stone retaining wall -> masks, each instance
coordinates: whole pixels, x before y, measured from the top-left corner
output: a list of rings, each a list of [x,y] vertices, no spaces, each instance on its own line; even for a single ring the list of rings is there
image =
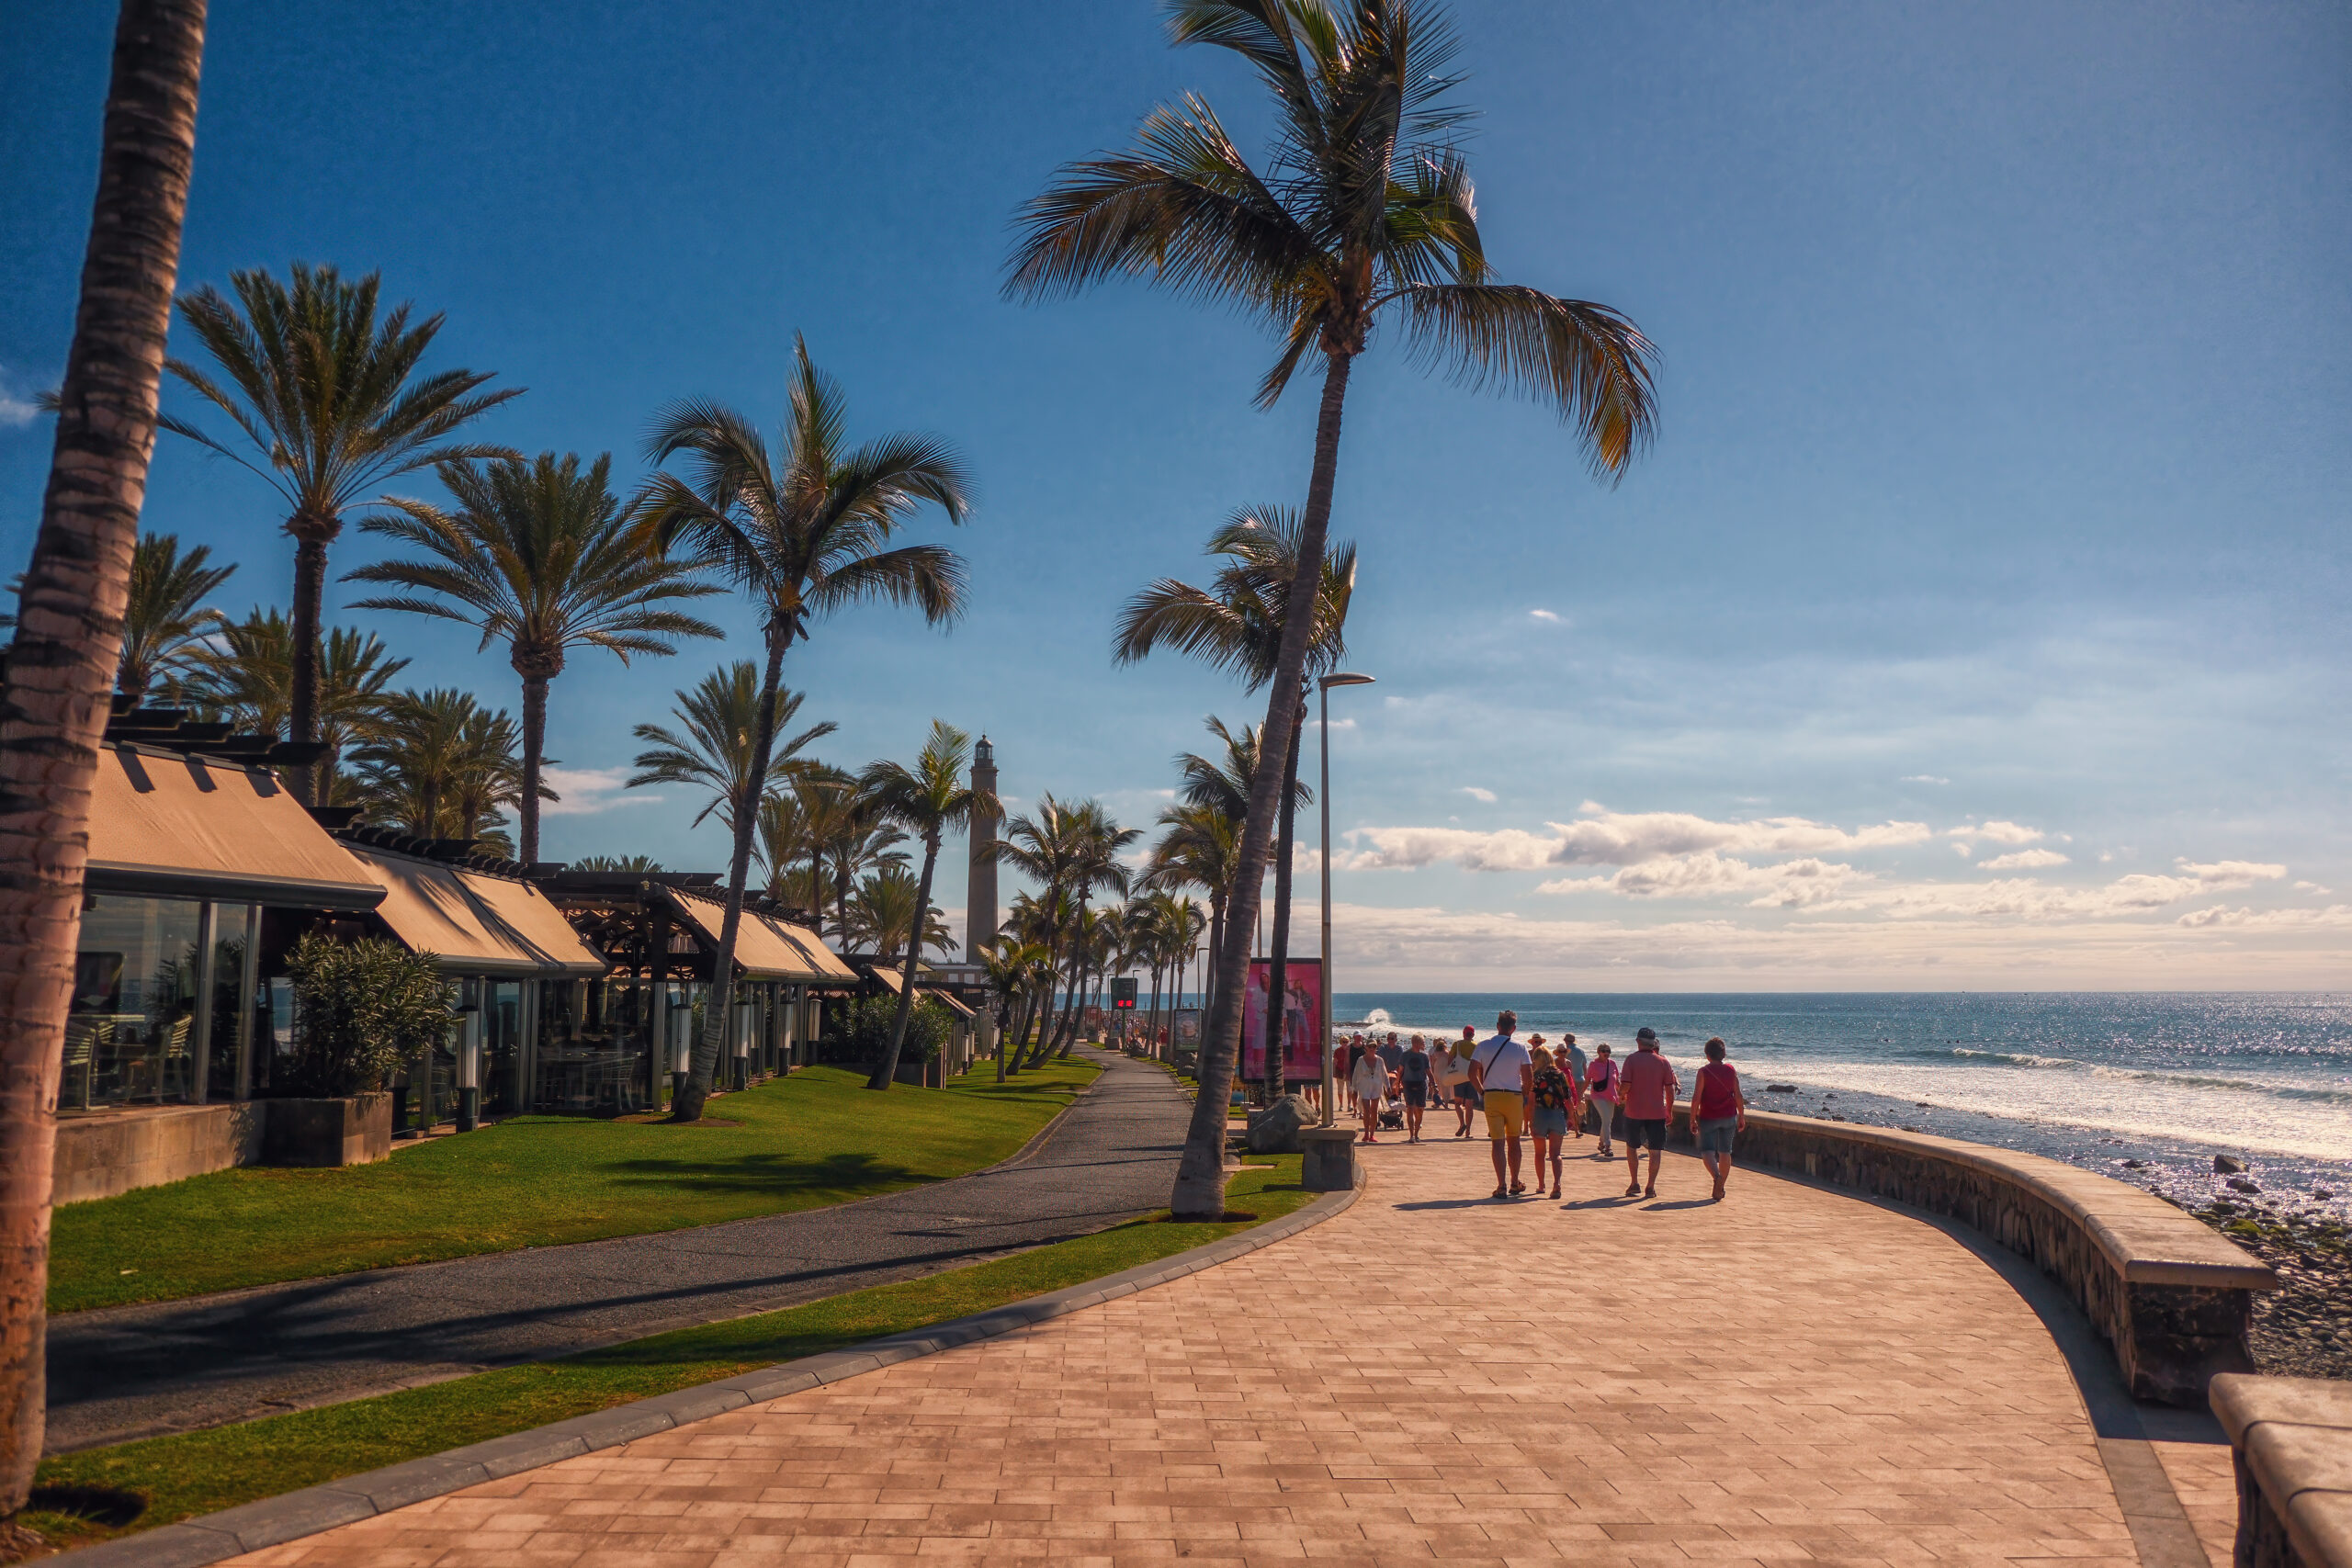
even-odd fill
[[[256,1163],[261,1157],[266,1102],[140,1107],[62,1116],[57,1122],[51,1202],[58,1204],[98,1199],[236,1166]]]
[[[2352,1568],[2352,1383],[2325,1380],[2225,1375],[2213,1380],[2211,1402],[2231,1441],[2239,1497],[2239,1521],[2233,1555],[2234,1568]]]
[[[2216,1374],[2253,1371],[2246,1342],[2254,1292],[2278,1289],[2276,1273],[2195,1219],[2144,1190],[2051,1159],[1950,1139],[1782,1113],[1750,1111],[1736,1161],[1786,1170],[1958,1220],[2034,1262],[2068,1290],[2109,1344],[2135,1398],[2195,1408],[2205,1405],[2207,1385]],[[1678,1107],[1675,1141],[1690,1143],[1688,1106]]]

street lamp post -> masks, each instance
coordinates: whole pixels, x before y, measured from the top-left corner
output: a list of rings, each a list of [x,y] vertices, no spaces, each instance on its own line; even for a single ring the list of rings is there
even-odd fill
[[[1332,1025],[1333,947],[1331,907],[1331,841],[1329,753],[1329,691],[1335,686],[1352,686],[1373,683],[1375,678],[1359,673],[1335,672],[1322,676],[1318,682],[1319,719],[1318,724],[1320,834],[1320,936],[1323,975],[1319,1004],[1319,1025],[1322,1046],[1322,1126],[1332,1126],[1335,1120],[1335,1067]]]

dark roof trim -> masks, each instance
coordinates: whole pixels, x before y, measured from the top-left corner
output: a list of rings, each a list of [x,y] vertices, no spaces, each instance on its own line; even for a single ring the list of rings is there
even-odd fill
[[[384,888],[371,884],[333,884],[164,870],[150,866],[93,861],[86,866],[85,887],[89,892],[263,904],[284,907],[352,912],[372,910],[385,897]]]

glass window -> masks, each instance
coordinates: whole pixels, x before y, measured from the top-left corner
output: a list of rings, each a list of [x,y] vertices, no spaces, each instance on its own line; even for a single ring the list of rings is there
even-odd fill
[[[216,1102],[237,1099],[237,1043],[251,905],[224,903],[217,906],[213,986],[207,1098]]]
[[[88,897],[83,917],[68,1021],[62,1107],[71,1109],[187,1099],[192,1084],[192,1036],[196,1010],[200,904],[195,901],[107,894]]]

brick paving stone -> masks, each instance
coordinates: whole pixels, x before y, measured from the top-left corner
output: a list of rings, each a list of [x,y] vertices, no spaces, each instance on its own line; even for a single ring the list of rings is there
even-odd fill
[[[1835,1194],[1745,1171],[1724,1205],[1707,1205],[1697,1162],[1670,1156],[1657,1201],[1622,1200],[1623,1164],[1571,1159],[1565,1200],[1493,1203],[1484,1145],[1451,1141],[1367,1149],[1373,1184],[1353,1209],[1285,1244],[1045,1325],[727,1414],[235,1560],[277,1568],[542,1563],[557,1568],[922,1568],[923,1564],[1211,1565],[1579,1563],[1580,1568],[1975,1568],[1993,1564],[2136,1568],[2137,1558],[2064,1362],[2030,1308],[1966,1250],[1928,1224]],[[2160,1444],[2165,1463],[2217,1562],[2226,1561],[2227,1452]]]

